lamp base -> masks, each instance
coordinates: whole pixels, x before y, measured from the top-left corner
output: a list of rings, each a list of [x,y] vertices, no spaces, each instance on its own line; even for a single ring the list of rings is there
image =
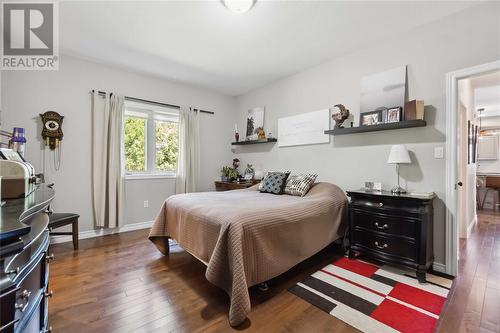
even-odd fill
[[[399,186],[398,186],[396,187],[392,189],[391,188],[391,193],[396,194],[405,194],[406,192],[407,191]]]

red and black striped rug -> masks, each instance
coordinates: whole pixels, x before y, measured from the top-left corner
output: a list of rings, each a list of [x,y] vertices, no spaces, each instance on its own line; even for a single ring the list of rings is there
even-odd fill
[[[346,258],[341,258],[303,280],[288,290],[324,311],[363,332],[417,332],[422,333],[434,331],[442,311],[451,286],[451,280],[427,274],[427,283],[421,285],[411,272],[384,265],[377,265],[359,260],[350,260]]]

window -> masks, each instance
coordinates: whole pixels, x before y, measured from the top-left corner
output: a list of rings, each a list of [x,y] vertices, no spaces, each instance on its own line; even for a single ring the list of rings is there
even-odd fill
[[[126,175],[131,177],[136,176],[174,176],[177,168],[178,150],[179,150],[178,141],[178,110],[144,103],[126,101],[125,106],[124,135],[125,167]]]

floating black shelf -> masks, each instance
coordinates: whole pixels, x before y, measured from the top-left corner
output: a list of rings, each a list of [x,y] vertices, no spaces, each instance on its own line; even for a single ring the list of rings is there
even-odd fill
[[[403,121],[391,123],[387,123],[375,125],[355,127],[345,128],[337,128],[329,130],[324,131],[325,134],[334,135],[342,135],[359,133],[381,131],[399,129],[407,128],[420,127],[426,127],[426,120],[407,120]]]
[[[275,138],[267,138],[269,139],[259,140],[241,141],[230,143],[233,145],[242,145],[259,144],[266,143],[277,142],[277,139]]]

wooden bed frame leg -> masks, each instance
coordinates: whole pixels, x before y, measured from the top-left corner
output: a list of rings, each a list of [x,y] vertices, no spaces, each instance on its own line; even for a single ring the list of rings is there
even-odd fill
[[[265,281],[264,283],[260,283],[258,286],[259,290],[265,292],[269,290],[269,287],[267,283]]]

